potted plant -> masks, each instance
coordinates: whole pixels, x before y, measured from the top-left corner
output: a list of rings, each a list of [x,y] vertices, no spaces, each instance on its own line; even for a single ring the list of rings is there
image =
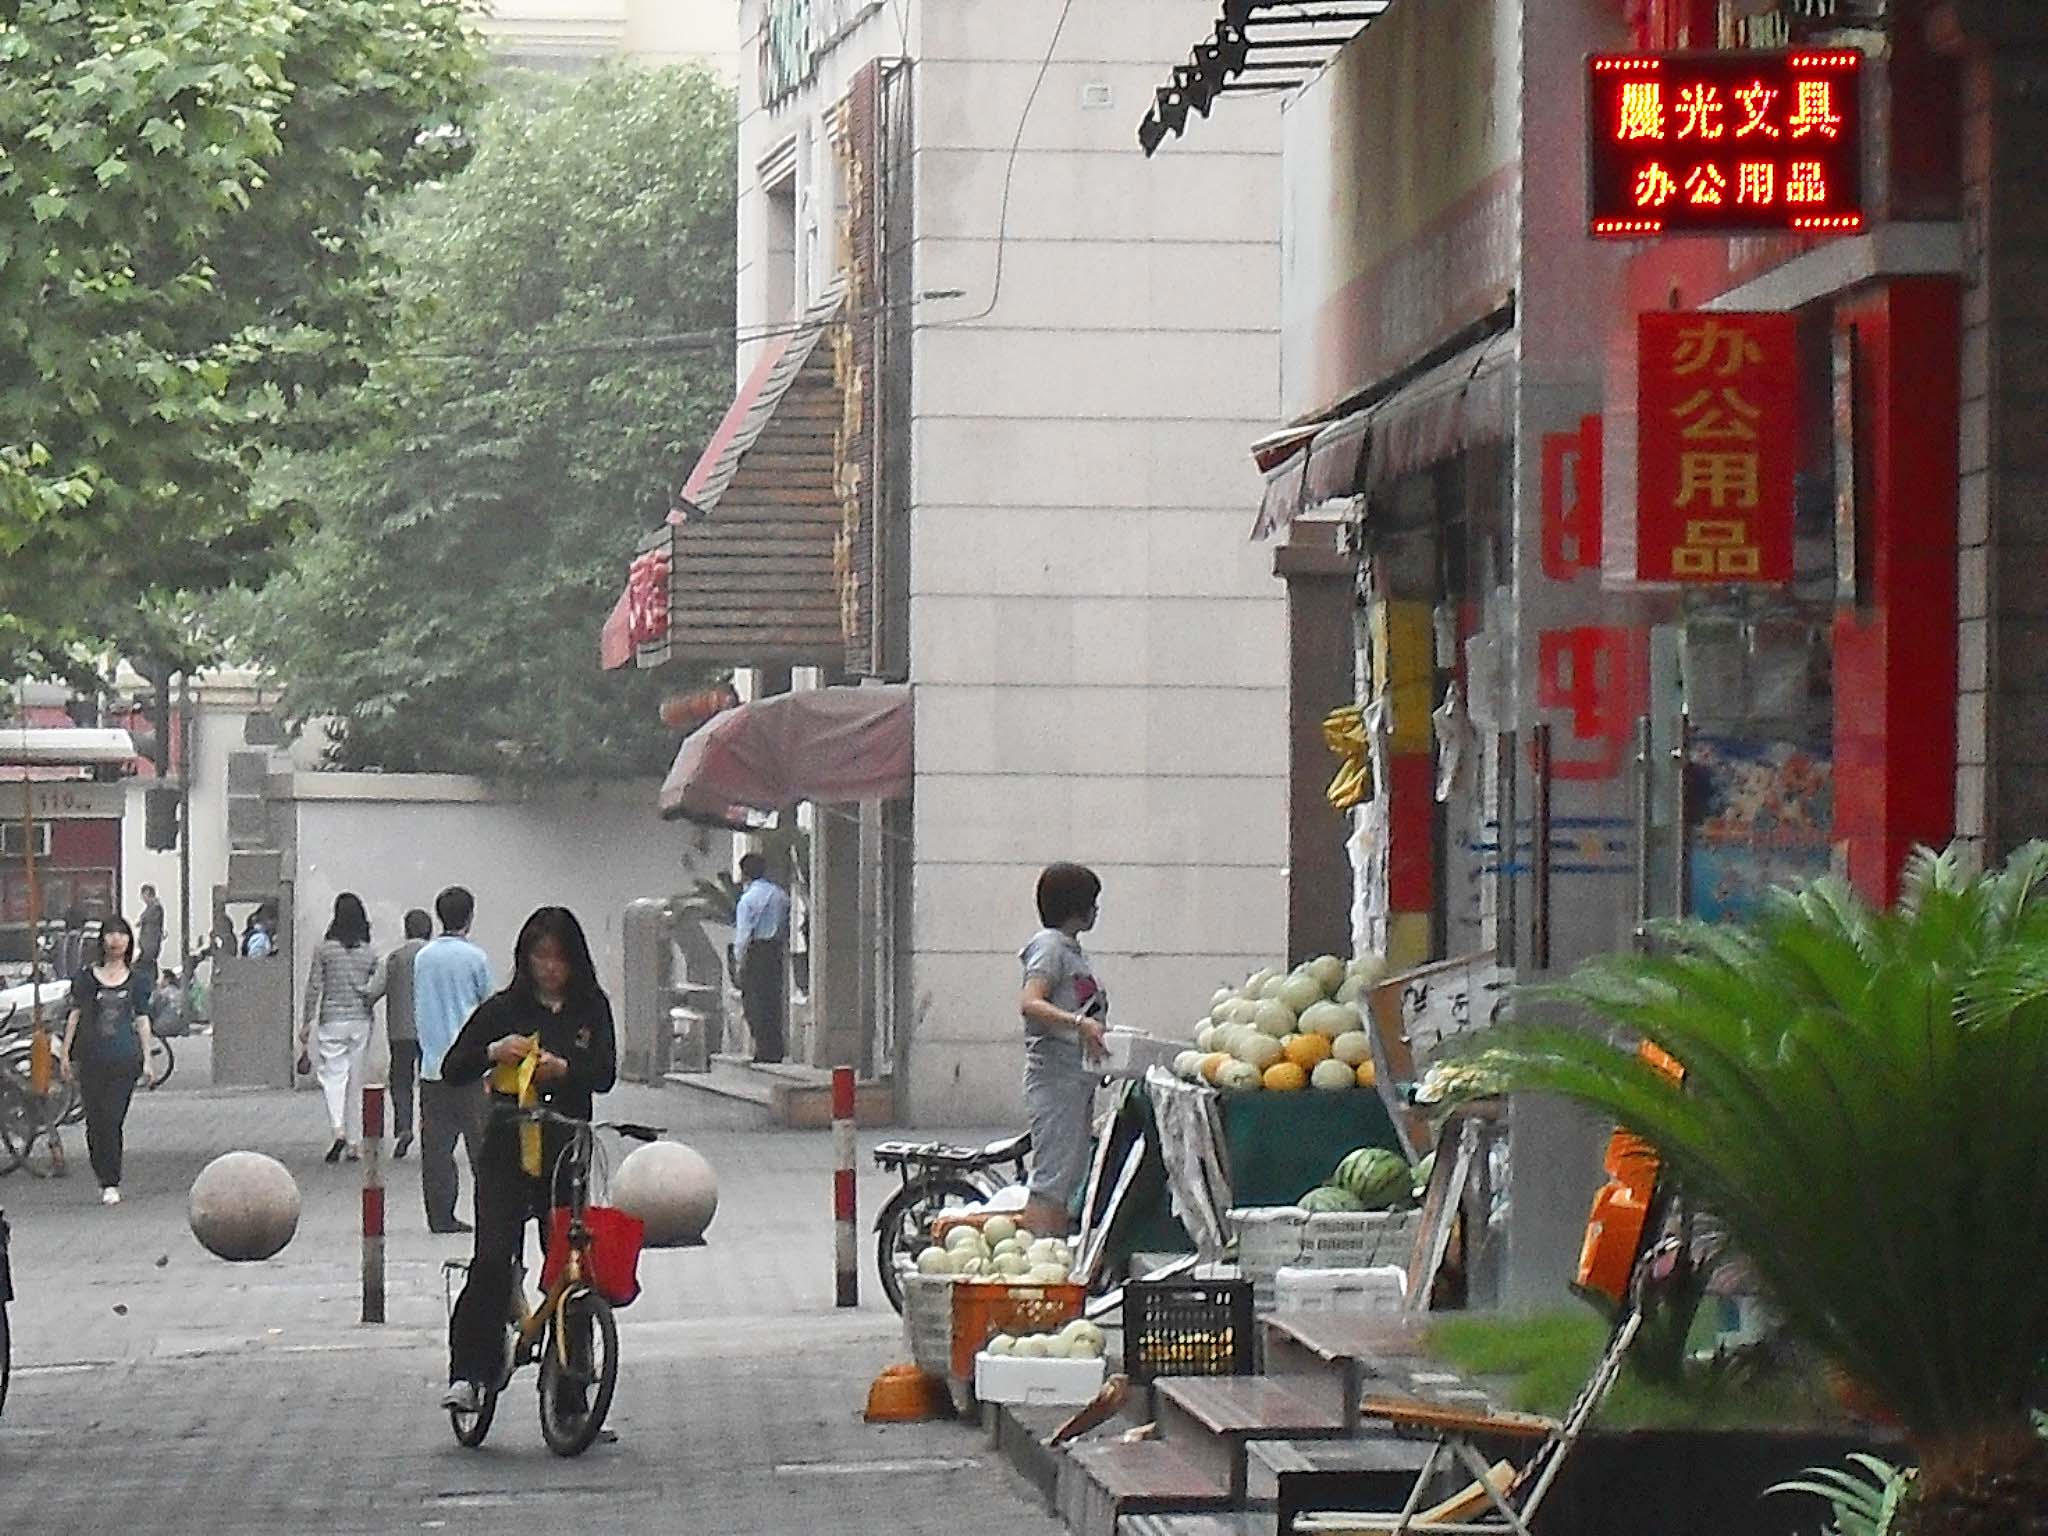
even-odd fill
[[[1489,1062],[1519,1090],[1551,1091],[1597,1110],[1650,1141],[1686,1197],[1714,1215],[1789,1326],[1902,1429],[1921,1467],[1891,1524],[1898,1536],[2029,1531],[2048,1518],[2048,1451],[2029,1417],[2048,1347],[2048,905],[2048,844],[2029,844],[1993,873],[1973,874],[1957,852],[1913,854],[1896,908],[1876,911],[1834,878],[1778,894],[1746,925],[1662,924],[1649,952],[1596,959],[1548,995],[1572,1001],[1630,1037],[1542,1021],[1516,1022],[1485,1040]],[[1684,1067],[1682,1084],[1640,1058],[1636,1040],[1646,1039]]]

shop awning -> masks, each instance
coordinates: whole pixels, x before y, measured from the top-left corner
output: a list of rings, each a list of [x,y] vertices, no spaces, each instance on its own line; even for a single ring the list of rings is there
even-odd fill
[[[844,659],[841,600],[833,556],[842,521],[836,443],[845,413],[829,333],[842,318],[845,290],[842,279],[787,332],[767,345],[694,467],[664,525],[645,540],[600,638],[603,667],[658,666],[674,660],[741,666],[769,664],[832,665]]]
[[[1206,119],[1219,96],[1299,87],[1316,74],[1334,54],[1386,10],[1394,0],[1221,0],[1212,33],[1194,45],[1186,63],[1175,67],[1168,81],[1156,90],[1153,104],[1139,125],[1138,138],[1145,156],[1150,157],[1169,135],[1183,134],[1191,110]]]
[[[1280,532],[1301,512],[1382,486],[1398,477],[1457,455],[1475,443],[1506,440],[1511,434],[1516,332],[1510,328],[1475,343],[1378,397],[1347,412],[1268,436],[1253,445],[1253,459],[1266,475],[1266,493],[1251,536],[1259,541]]]
[[[659,793],[662,816],[732,825],[748,811],[771,813],[806,800],[821,803],[875,802],[907,796],[911,790],[913,761],[912,692],[906,685],[825,688],[786,693],[747,703],[719,715],[687,737]]]

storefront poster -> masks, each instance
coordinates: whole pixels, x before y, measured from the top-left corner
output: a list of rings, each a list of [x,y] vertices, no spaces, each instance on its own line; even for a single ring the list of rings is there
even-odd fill
[[[1800,433],[1796,318],[1786,313],[1652,312],[1638,318],[1637,576],[1645,581],[1705,584],[1788,582],[1792,577],[1794,493]]]
[[[1689,906],[1691,915],[1710,921],[1740,919],[1752,913],[1770,888],[1800,884],[1829,873],[1833,803],[1832,761],[1826,747],[1779,741],[1758,741],[1695,736],[1690,751],[1693,818],[1689,833]]]

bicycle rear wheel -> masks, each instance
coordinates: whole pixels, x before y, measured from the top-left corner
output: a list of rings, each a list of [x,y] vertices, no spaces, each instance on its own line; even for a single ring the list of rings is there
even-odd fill
[[[914,1265],[917,1255],[929,1243],[933,1218],[949,1207],[977,1204],[985,1198],[985,1191],[965,1178],[945,1173],[918,1178],[898,1190],[884,1207],[877,1224],[875,1263],[883,1292],[899,1315],[904,1310],[902,1269],[905,1264]]]
[[[551,1319],[542,1352],[539,1373],[540,1422],[545,1441],[554,1453],[565,1458],[579,1455],[597,1440],[614,1397],[619,1367],[616,1323],[610,1305],[592,1290],[578,1289],[566,1295]]]

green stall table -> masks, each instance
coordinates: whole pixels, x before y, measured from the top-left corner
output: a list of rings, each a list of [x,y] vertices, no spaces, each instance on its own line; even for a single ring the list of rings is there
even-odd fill
[[[1292,1093],[1227,1092],[1217,1095],[1234,1206],[1245,1207],[1291,1205],[1328,1177],[1345,1154],[1360,1147],[1375,1146],[1402,1151],[1390,1117],[1377,1091],[1357,1089],[1336,1093],[1310,1089]],[[1142,1083],[1131,1083],[1122,1093],[1112,1134],[1114,1139],[1104,1184],[1112,1183],[1132,1137],[1143,1137],[1146,1150],[1137,1177],[1116,1216],[1107,1247],[1108,1262],[1120,1269],[1133,1253],[1193,1252],[1194,1244],[1172,1210],[1152,1102]]]

